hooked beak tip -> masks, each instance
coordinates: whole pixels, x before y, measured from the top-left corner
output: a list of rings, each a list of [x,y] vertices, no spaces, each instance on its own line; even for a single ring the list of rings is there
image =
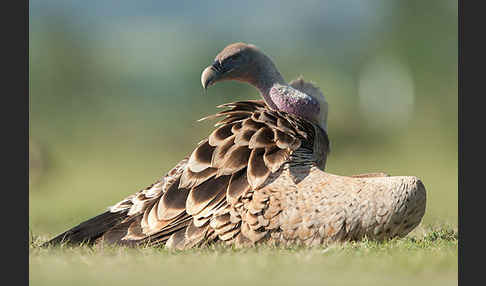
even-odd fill
[[[206,90],[207,88],[213,84],[218,77],[218,73],[210,66],[208,67],[206,67],[202,73],[201,77],[201,81],[202,87]]]

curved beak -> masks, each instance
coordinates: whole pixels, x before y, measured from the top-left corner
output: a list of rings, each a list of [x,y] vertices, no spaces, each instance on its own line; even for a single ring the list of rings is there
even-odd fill
[[[212,67],[214,66],[207,66],[202,73],[201,78],[201,82],[204,89],[206,89],[213,84],[219,79],[221,74]]]

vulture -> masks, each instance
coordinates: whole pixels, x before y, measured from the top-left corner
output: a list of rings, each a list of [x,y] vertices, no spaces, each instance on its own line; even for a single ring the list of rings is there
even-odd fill
[[[367,239],[381,240],[405,236],[420,223],[425,211],[425,187],[419,178],[412,176],[389,176],[383,172],[350,176],[340,176],[325,172],[326,159],[330,151],[327,126],[328,104],[319,88],[299,78],[287,84],[270,58],[253,44],[233,43],[224,48],[216,57],[212,64],[203,70],[200,80],[204,89],[220,81],[234,80],[248,83],[258,90],[262,98],[223,104],[217,107],[225,109],[200,120],[218,119],[215,129],[161,179],[110,207],[104,212],[62,233],[45,243],[43,246],[65,244],[112,244],[128,246],[161,246],[179,250],[218,243],[237,246],[252,246],[260,243],[276,245],[316,245],[333,242]]]

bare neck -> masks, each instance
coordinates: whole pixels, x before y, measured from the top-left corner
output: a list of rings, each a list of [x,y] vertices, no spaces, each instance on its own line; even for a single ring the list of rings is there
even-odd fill
[[[249,83],[256,87],[267,104],[273,109],[277,109],[277,107],[270,96],[270,92],[273,87],[279,85],[287,85],[284,79],[275,66],[271,60],[265,54],[261,54],[258,64],[253,65],[254,68],[253,73],[256,76],[250,79]]]

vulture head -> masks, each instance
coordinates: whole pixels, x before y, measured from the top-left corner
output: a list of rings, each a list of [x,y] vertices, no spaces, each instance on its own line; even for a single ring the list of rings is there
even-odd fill
[[[257,88],[268,106],[272,109],[278,110],[297,115],[315,123],[327,132],[327,121],[328,105],[321,91],[312,84],[300,78],[287,84],[278,70],[270,58],[258,49],[255,45],[238,42],[229,45],[219,52],[215,58],[213,64],[204,69],[201,76],[201,82],[204,89],[206,89],[217,82],[231,80],[245,82]]]

